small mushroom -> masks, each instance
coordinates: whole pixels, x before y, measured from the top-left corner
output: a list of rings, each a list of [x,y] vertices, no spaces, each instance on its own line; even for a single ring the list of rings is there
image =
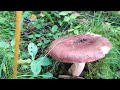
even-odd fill
[[[71,67],[70,67],[68,71],[72,76],[73,77],[78,77],[81,73],[83,70],[85,66],[85,63],[90,62],[92,62],[100,59],[105,57],[105,53],[106,55],[112,47],[112,45],[109,41],[109,40],[104,37],[100,36],[102,35],[94,34],[81,34],[79,35],[73,35],[65,37],[65,36],[59,38],[53,41],[48,49],[48,50],[52,50],[49,53],[50,56],[57,60],[61,62],[69,63],[73,63]]]

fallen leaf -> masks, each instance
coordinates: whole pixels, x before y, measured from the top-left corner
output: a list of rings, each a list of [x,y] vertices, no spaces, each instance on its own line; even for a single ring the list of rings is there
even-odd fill
[[[80,14],[76,12],[70,15],[75,16],[77,17],[81,15]]]
[[[89,21],[84,18],[81,19],[79,19],[78,22],[81,23],[87,23]]]
[[[111,27],[111,23],[105,22],[103,22],[102,25],[107,28],[109,29]]]
[[[58,78],[66,79],[70,79],[72,77],[68,75],[59,75]]]
[[[35,21],[37,18],[35,14],[32,14],[31,17],[30,21],[31,19],[31,21]]]
[[[40,13],[40,16],[42,17],[46,16],[42,13]]]
[[[31,59],[27,59],[23,60],[24,59],[19,59],[18,62],[18,64],[29,64],[33,61]]]

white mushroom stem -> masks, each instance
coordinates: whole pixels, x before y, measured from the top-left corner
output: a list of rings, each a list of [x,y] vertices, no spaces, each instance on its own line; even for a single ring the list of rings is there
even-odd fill
[[[68,72],[74,77],[78,77],[81,73],[83,70],[85,66],[85,63],[73,63],[71,67],[69,68]]]

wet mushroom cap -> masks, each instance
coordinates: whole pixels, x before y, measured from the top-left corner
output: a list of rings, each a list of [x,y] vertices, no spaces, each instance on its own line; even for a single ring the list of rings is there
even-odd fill
[[[106,56],[104,55],[107,54],[112,47],[112,46],[108,39],[106,39],[106,38],[96,34],[79,34],[81,35],[77,35],[65,36],[61,37],[53,41],[48,49],[49,50],[51,50],[49,54],[50,56],[59,61],[69,63],[83,63],[95,61],[100,59]]]

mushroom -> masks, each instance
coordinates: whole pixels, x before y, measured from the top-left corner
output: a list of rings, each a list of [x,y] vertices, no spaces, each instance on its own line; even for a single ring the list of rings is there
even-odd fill
[[[64,36],[57,39],[53,41],[48,49],[48,50],[52,50],[49,53],[50,56],[57,60],[61,62],[69,63],[73,63],[71,67],[70,67],[68,71],[72,76],[73,77],[79,77],[79,76],[83,70],[85,66],[85,63],[90,62],[91,62],[101,59],[105,57],[105,53],[106,55],[112,47],[112,45],[109,40],[102,36],[97,34],[79,34],[81,35],[76,35]]]

